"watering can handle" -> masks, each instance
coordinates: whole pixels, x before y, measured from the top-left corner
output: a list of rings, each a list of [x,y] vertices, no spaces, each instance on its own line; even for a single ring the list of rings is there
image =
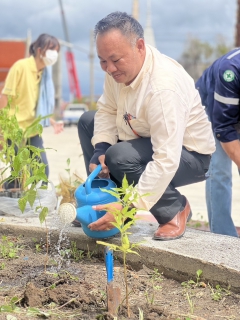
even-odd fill
[[[101,164],[99,164],[92,172],[88,177],[85,183],[85,186],[86,194],[90,194],[91,192],[91,185],[94,178],[99,174],[102,169]]]

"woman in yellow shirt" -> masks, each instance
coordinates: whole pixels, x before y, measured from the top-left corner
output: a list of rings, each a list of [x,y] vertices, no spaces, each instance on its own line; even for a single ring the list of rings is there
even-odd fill
[[[4,87],[0,96],[0,109],[4,108],[8,102],[8,98],[11,97],[11,106],[10,113],[15,114],[20,127],[24,130],[33,123],[37,116],[40,115],[44,116],[53,112],[54,106],[54,88],[51,73],[51,68],[47,68],[54,64],[57,60],[60,47],[58,40],[53,36],[46,34],[41,34],[36,41],[32,43],[29,49],[30,57],[19,60],[11,67],[7,76]],[[53,127],[55,133],[60,133],[63,129],[63,124],[57,122],[52,118],[44,121],[43,125],[45,126],[51,124]],[[38,135],[29,138],[29,144],[44,150],[42,137]],[[46,166],[45,172],[48,177],[49,173],[48,162],[45,152],[41,152],[41,160]],[[7,185],[8,188],[13,187],[14,182]]]

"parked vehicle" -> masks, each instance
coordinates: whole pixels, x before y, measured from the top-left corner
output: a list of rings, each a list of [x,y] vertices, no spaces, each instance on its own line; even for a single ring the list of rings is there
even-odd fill
[[[78,121],[80,117],[84,112],[88,110],[88,108],[86,104],[69,104],[63,112],[63,121],[65,125],[77,125]]]

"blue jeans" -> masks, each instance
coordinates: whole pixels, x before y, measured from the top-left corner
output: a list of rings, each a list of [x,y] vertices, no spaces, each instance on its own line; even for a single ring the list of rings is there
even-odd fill
[[[208,214],[210,228],[211,232],[219,234],[227,235],[231,236],[238,237],[238,235],[231,216],[232,202],[232,161],[225,152],[222,147],[219,141],[215,137],[216,145],[216,150],[212,156],[210,164],[208,173],[209,177],[206,181],[206,199]]]

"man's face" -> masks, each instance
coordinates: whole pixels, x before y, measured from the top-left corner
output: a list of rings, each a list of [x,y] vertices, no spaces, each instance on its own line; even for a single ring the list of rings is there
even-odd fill
[[[121,83],[128,85],[135,79],[142,67],[144,61],[145,55],[145,48],[143,39],[139,39],[135,45],[133,46],[130,41],[117,30],[111,30],[103,34],[97,36],[96,43],[98,56],[100,60],[100,64],[102,69],[106,72],[113,77],[116,82]]]

